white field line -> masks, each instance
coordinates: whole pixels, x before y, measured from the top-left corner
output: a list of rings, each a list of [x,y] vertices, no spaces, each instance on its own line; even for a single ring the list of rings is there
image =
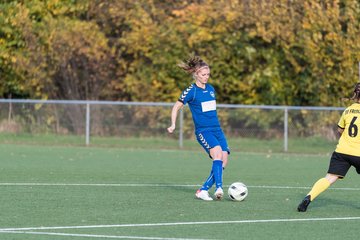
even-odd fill
[[[189,187],[189,188],[202,186],[197,184],[168,184],[146,183],[16,183],[12,183],[0,182],[0,186],[78,186],[101,187]],[[263,185],[253,186],[249,185],[248,188],[255,188],[278,189],[309,189],[312,187],[296,186],[281,186]],[[348,188],[332,187],[328,189],[337,190],[356,191],[360,191],[360,188]],[[224,187],[228,187],[230,185],[224,185]]]
[[[72,229],[84,229],[105,228],[109,228],[144,227],[153,227],[172,226],[195,225],[208,225],[235,224],[258,223],[268,223],[291,222],[303,222],[326,221],[341,221],[356,220],[360,220],[360,217],[336,217],[332,218],[305,218],[283,219],[268,219],[248,220],[226,221],[215,221],[193,222],[184,222],[162,223],[155,223],[133,224],[126,224],[104,225],[99,225],[77,226],[66,226],[44,227],[38,227],[16,228],[0,228],[0,232],[22,231],[47,230]]]
[[[203,239],[183,238],[173,238],[151,237],[131,236],[126,236],[106,235],[85,234],[75,234],[63,233],[47,232],[43,232],[23,231],[0,231],[0,233],[24,234],[41,235],[63,236],[72,237],[81,237],[96,238],[117,239],[131,239],[152,240],[205,240],[207,239]]]

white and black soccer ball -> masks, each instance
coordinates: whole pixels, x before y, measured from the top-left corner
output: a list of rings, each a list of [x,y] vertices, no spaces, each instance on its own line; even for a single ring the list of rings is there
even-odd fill
[[[244,183],[240,182],[235,182],[231,184],[228,189],[228,196],[229,196],[231,200],[236,201],[242,201],[246,198],[248,194],[248,190],[246,185]]]

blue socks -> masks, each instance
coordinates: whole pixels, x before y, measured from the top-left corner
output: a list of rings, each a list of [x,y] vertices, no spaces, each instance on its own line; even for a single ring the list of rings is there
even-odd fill
[[[214,160],[213,162],[212,169],[212,173],[213,171],[216,187],[217,188],[221,187],[222,189],[222,161],[220,160]]]
[[[210,174],[206,181],[204,183],[202,187],[201,186],[201,190],[205,190],[208,191],[212,186],[215,182],[213,171],[211,170]]]
[[[222,171],[223,169],[221,160],[214,160],[213,162],[212,169],[209,176],[208,177],[201,188],[201,190],[205,190],[207,191],[212,187],[215,182],[216,184],[216,188],[221,187],[222,187]]]

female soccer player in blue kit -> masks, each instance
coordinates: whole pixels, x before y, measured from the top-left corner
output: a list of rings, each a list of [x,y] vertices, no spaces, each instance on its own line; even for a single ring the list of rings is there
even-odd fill
[[[212,85],[208,84],[208,80],[210,76],[210,70],[209,65],[197,56],[193,56],[184,62],[178,64],[179,67],[193,76],[195,83],[193,83],[183,91],[179,98],[172,108],[171,117],[171,126],[167,129],[169,133],[173,133],[175,129],[176,120],[178,112],[185,104],[188,104],[191,111],[193,120],[195,127],[195,133],[197,140],[200,144],[213,160],[210,174],[200,189],[198,189],[195,195],[198,199],[209,201],[213,200],[207,191],[212,187],[214,183],[216,187],[214,195],[216,199],[221,200],[223,196],[222,181],[222,177],[223,169],[227,164],[230,151],[224,134],[222,130],[217,116],[216,105],[216,98],[215,91]]]

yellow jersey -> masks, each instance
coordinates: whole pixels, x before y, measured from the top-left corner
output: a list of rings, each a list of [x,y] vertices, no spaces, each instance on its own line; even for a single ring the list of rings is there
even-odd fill
[[[339,153],[355,156],[360,156],[360,103],[355,103],[345,109],[338,123],[338,127],[344,129],[344,130],[339,140],[337,147],[335,151]]]

